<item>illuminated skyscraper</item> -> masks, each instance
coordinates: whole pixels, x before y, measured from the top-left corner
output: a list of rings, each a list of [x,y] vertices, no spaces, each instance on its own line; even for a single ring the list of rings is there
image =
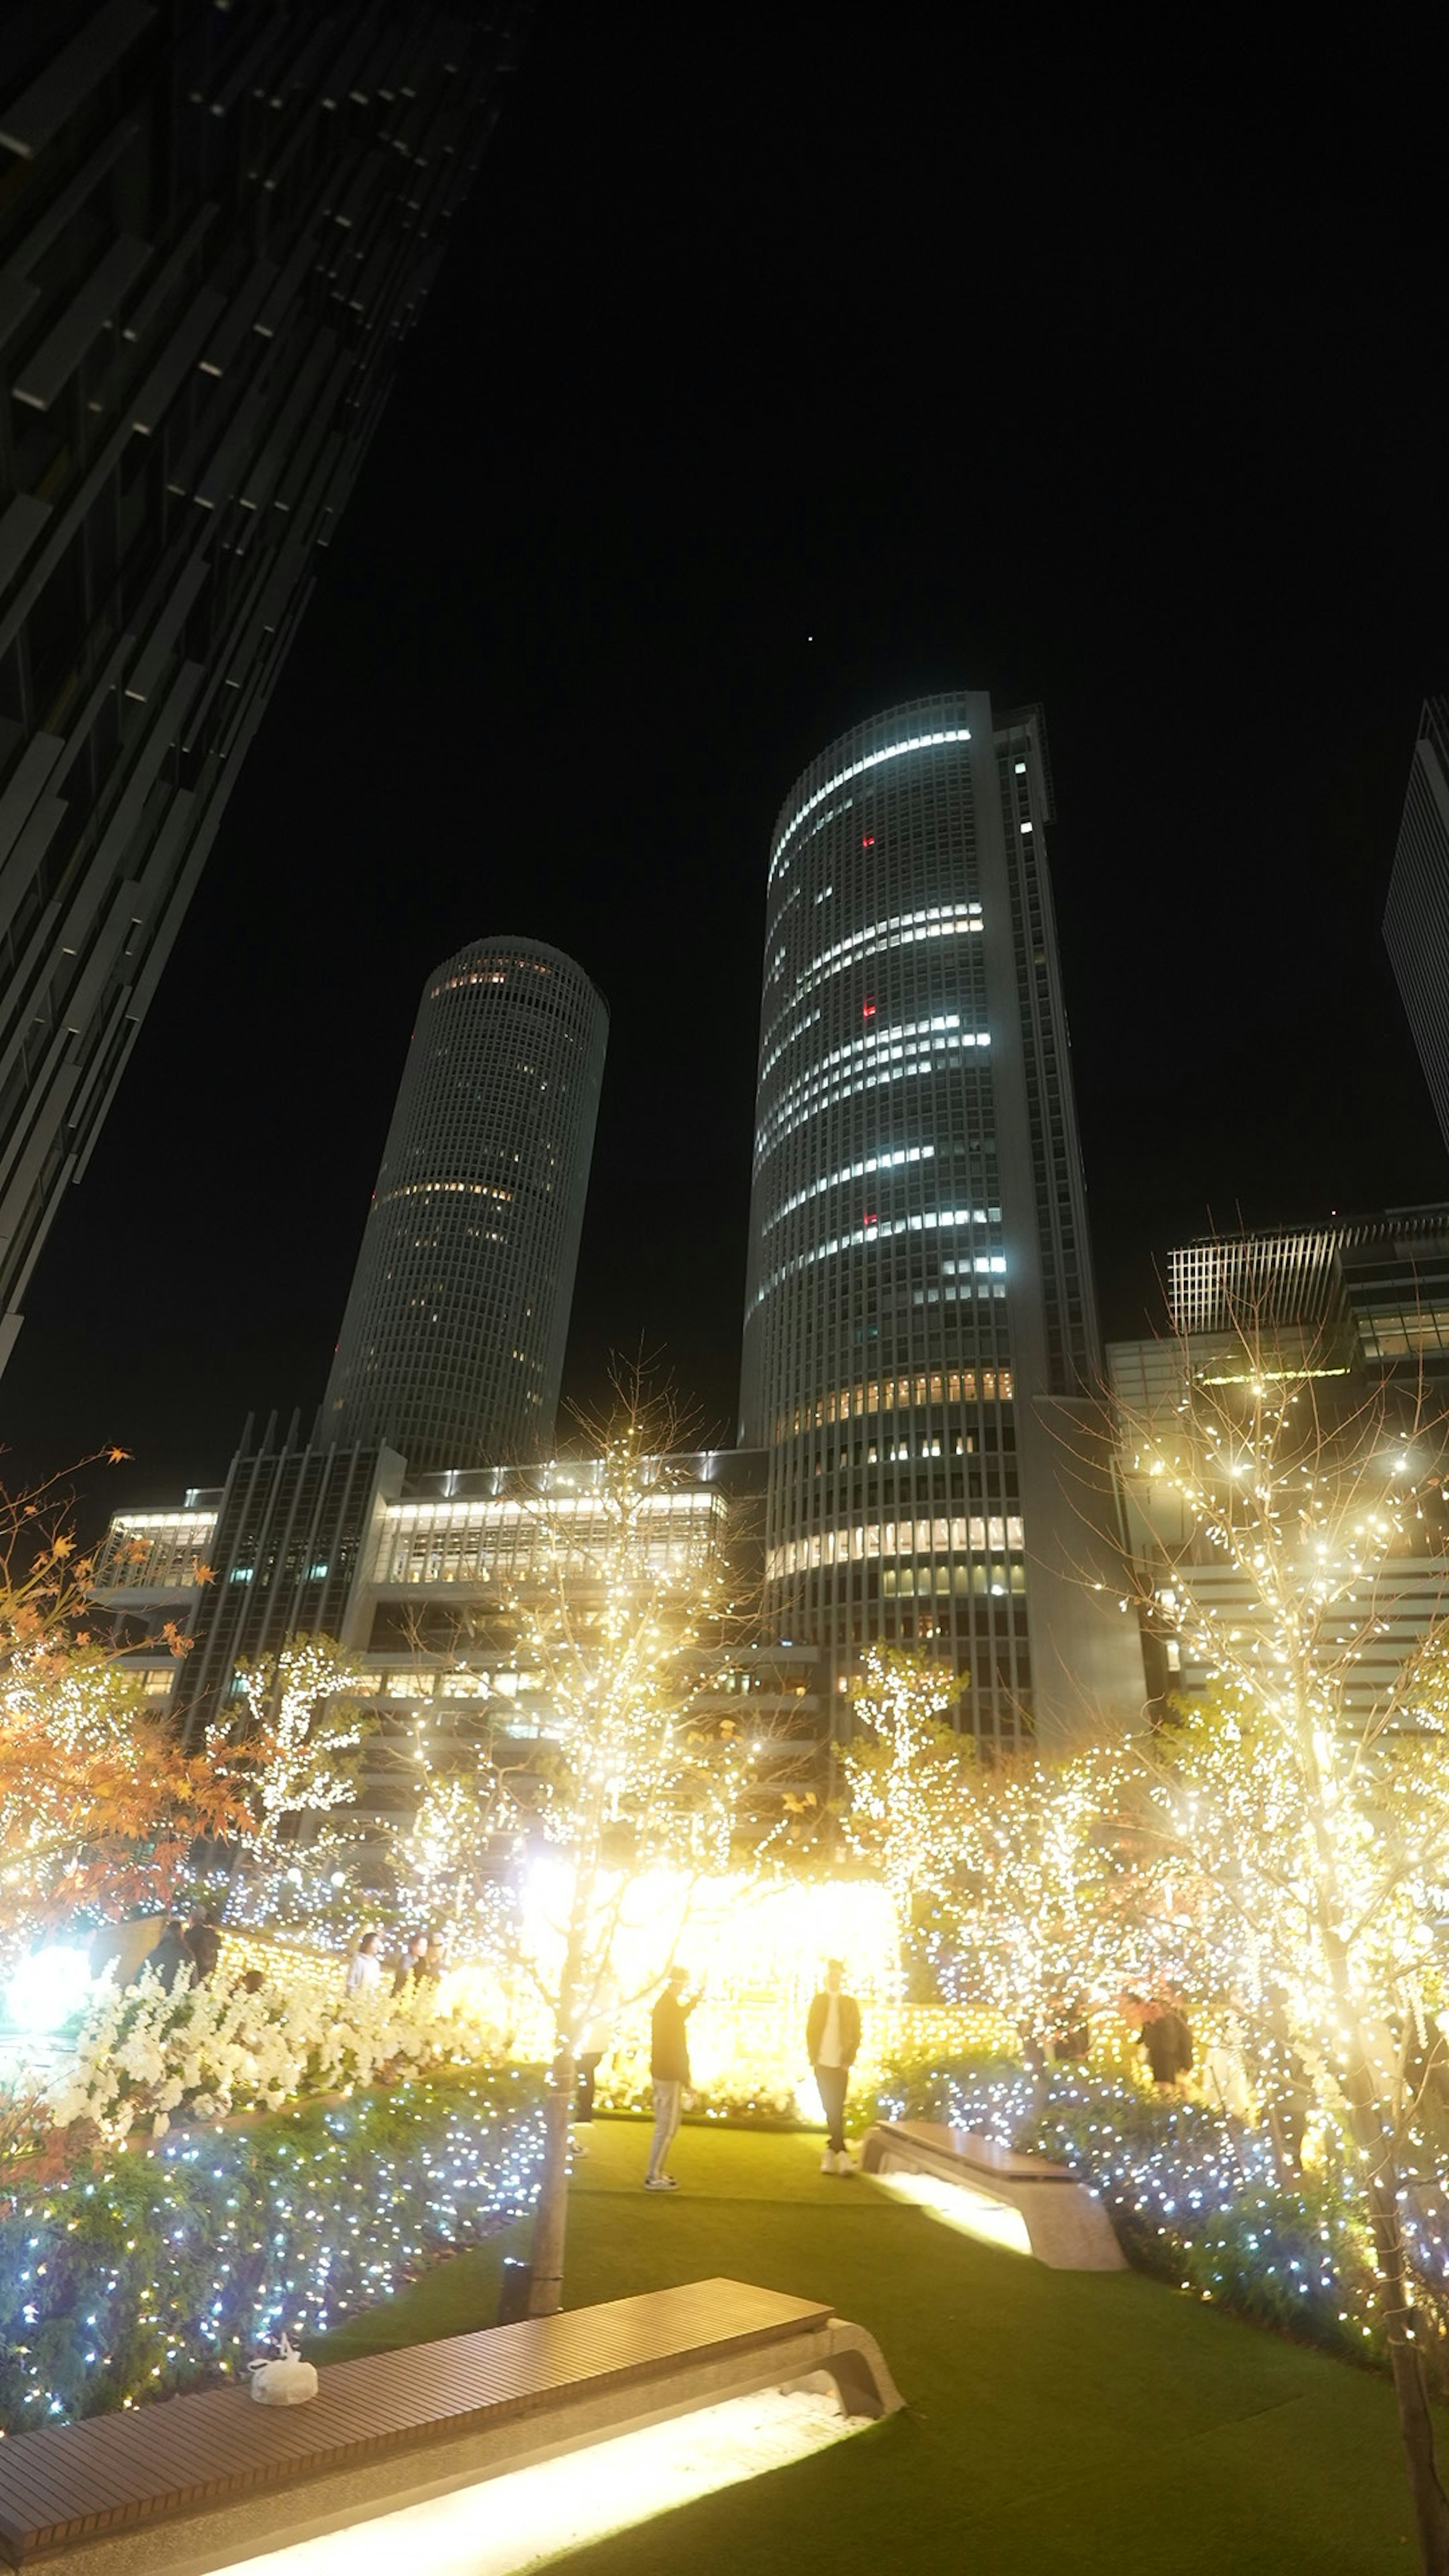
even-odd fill
[[[522,9],[400,0],[231,7],[226,0],[42,0],[0,10],[0,342],[8,391],[0,463],[0,1368],[18,1336],[27,1284],[63,1198],[88,1161],[387,399],[399,348],[417,320],[500,103]]]
[[[1425,702],[1409,780],[1384,919],[1384,937],[1444,1141],[1449,1147],[1449,700],[1441,696]]]
[[[1096,1318],[1046,848],[1052,791],[1039,710],[994,719],[988,696],[964,692],[901,705],[841,736],[799,777],[783,804],[771,844],[743,1373],[742,1441],[768,1449],[767,1613],[779,1632],[830,1648],[841,1679],[857,1646],[872,1638],[928,1639],[962,1674],[961,1722],[987,1737],[1065,1738],[1139,1707],[1144,1684],[1136,1629],[1117,1610],[1120,1528],[1101,1410]],[[1110,1614],[1092,1584],[1110,1581]]]
[[[318,1424],[317,1442],[400,1451],[413,1474],[546,1458],[552,1446],[607,1039],[608,1009],[580,968],[553,948],[524,939],[476,942],[440,966],[426,984]]]

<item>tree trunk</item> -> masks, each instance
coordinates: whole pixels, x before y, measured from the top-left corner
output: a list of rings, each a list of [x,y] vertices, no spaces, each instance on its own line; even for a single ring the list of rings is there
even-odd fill
[[[569,2134],[575,2091],[575,2061],[572,2049],[561,2050],[552,2067],[545,2107],[545,2141],[543,2171],[530,2245],[531,2274],[528,2313],[531,2317],[556,2314],[561,2306],[563,2269],[567,2222]]]
[[[1399,2106],[1392,2106],[1392,2125],[1386,2125],[1378,2080],[1365,2038],[1363,2014],[1341,1925],[1345,1912],[1312,1731],[1300,1729],[1299,1760],[1309,1799],[1319,1870],[1317,1905],[1319,1928],[1342,2029],[1347,2036],[1345,2093],[1350,2129],[1364,2172],[1391,2367],[1423,2576],[1449,2576],[1449,2503],[1436,2471],[1433,2423],[1422,2356],[1415,2334],[1397,2195],[1400,2151]],[[1310,1704],[1306,1690],[1299,1705]]]
[[[1354,2048],[1348,2091],[1353,2136],[1366,2164],[1369,2212],[1380,2281],[1388,2349],[1424,2576],[1449,2576],[1449,2504],[1436,2469],[1434,2429],[1421,2349],[1416,2338],[1397,2197],[1398,2161],[1393,2139],[1384,2133],[1370,2063],[1361,2043]]]

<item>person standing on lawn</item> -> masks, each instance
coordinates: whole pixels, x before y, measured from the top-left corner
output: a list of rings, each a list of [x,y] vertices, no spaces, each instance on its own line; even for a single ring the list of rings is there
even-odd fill
[[[700,1998],[697,1991],[685,1997],[689,1979],[685,1968],[672,1967],[652,2013],[651,2062],[655,2124],[644,2188],[671,2191],[679,2185],[664,2169],[670,2148],[680,2124],[683,2094],[690,2081],[687,2033],[687,2020]]]
[[[821,2173],[847,2175],[857,2170],[844,2141],[844,2116],[849,2074],[861,2042],[861,2017],[858,2002],[843,1990],[843,1962],[833,1958],[826,1963],[825,1987],[812,1998],[807,2019],[807,2048],[827,2125],[827,2147],[821,2161]]]

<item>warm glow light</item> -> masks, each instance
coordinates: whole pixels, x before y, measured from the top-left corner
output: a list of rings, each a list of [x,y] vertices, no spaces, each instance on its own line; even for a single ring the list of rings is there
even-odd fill
[[[233,2576],[384,2576],[406,2565],[428,2570],[428,2576],[506,2576],[813,2453],[864,2427],[865,2419],[843,2417],[831,2396],[816,2391],[768,2392],[727,2401],[668,2422],[600,2441],[577,2451],[257,2557],[229,2562]]]
[[[876,2181],[894,2196],[915,2204],[946,2225],[1005,2250],[1030,2255],[1032,2250],[1025,2220],[1017,2209],[992,2199],[964,2184],[954,2184],[927,2174],[901,2171],[877,2174]]]
[[[612,1967],[622,2001],[615,2045],[601,2075],[604,2100],[627,2100],[648,2086],[649,2017],[655,1993],[672,1956],[685,1966],[705,1993],[690,2022],[690,2061],[696,2088],[720,2102],[750,2096],[815,2119],[819,2109],[804,2045],[806,2013],[829,1956],[844,1960],[848,1985],[863,2005],[864,2029],[857,2083],[871,2083],[901,2036],[902,1990],[899,1947],[889,1890],[876,1879],[759,1879],[743,1872],[700,1878],[656,1868],[623,1886]],[[524,1891],[524,1939],[547,1991],[561,1953],[569,1873],[564,1861],[541,1860],[530,1868]],[[548,2020],[543,2005],[517,1994],[511,2025],[519,2057],[545,2054]]]
[[[89,2000],[92,1983],[87,1952],[53,1945],[26,1958],[11,1977],[5,1992],[5,2017],[14,2028],[37,2034],[56,2031]]]

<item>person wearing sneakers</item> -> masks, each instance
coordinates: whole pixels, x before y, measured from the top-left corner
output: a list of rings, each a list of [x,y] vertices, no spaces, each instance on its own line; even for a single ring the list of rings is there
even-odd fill
[[[842,2175],[856,2171],[844,2141],[844,2116],[849,2074],[860,2044],[861,2016],[857,2000],[842,1991],[843,1963],[835,1958],[826,1963],[825,1987],[812,1998],[807,2019],[807,2047],[827,2125],[827,2147],[820,2164],[822,2173]]]
[[[688,1977],[683,1967],[672,1967],[652,2013],[651,2064],[655,2124],[644,2188],[671,2191],[679,2186],[663,2168],[680,2123],[683,2093],[690,2080],[686,2021],[699,1999],[698,1991],[685,1998]]]

